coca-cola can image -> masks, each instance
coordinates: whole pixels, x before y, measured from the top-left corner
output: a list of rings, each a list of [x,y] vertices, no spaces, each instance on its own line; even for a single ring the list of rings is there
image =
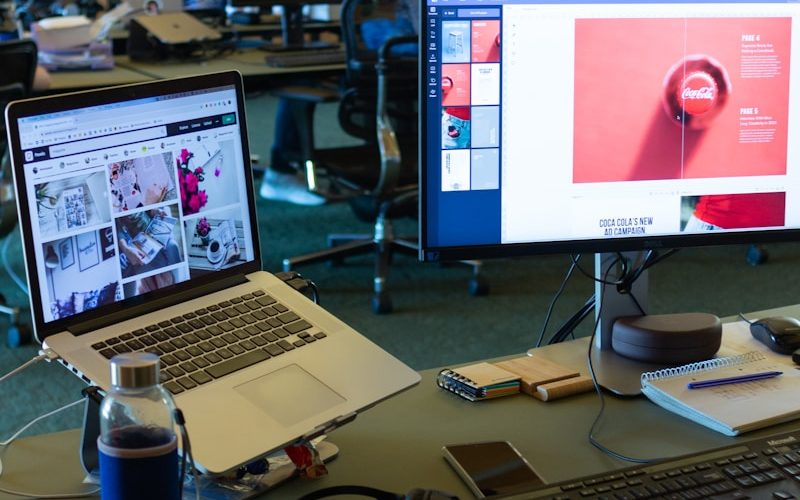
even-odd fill
[[[671,120],[677,124],[692,129],[702,129],[708,127],[723,109],[732,91],[732,85],[727,71],[721,63],[708,55],[696,54],[686,56],[671,66],[665,76],[663,83],[664,92],[662,101],[664,109]]]

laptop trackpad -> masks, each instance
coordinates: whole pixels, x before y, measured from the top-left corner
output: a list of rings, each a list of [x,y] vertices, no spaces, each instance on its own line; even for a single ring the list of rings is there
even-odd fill
[[[293,364],[238,386],[234,388],[250,402],[263,410],[280,423],[286,426],[295,424],[339,404],[345,402],[344,398],[296,364]]]

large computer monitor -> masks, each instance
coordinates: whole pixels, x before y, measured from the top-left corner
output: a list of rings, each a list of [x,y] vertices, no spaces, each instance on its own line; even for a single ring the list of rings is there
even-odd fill
[[[304,7],[313,4],[325,4],[325,0],[310,1],[306,0],[229,0],[231,8],[244,7],[256,7],[271,13],[273,7],[280,7],[281,25],[281,44],[270,44],[264,47],[270,51],[297,50],[311,49],[309,50],[334,48],[338,45],[329,42],[305,39],[304,18]],[[332,0],[326,3],[337,3]]]
[[[470,0],[423,0],[421,34],[421,190],[420,259],[428,261],[554,253],[596,253],[800,239],[800,3],[795,1],[729,0],[692,1]]]

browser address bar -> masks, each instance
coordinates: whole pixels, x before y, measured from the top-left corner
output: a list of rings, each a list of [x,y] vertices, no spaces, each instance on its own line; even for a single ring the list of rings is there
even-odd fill
[[[160,126],[146,129],[123,133],[111,136],[100,137],[66,144],[53,146],[49,147],[49,157],[53,158],[75,154],[98,149],[102,149],[120,145],[159,138],[167,136],[167,131],[165,126]]]

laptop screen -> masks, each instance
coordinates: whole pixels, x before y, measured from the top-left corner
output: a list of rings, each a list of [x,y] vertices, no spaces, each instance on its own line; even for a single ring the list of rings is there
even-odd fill
[[[33,307],[41,324],[53,324],[82,314],[128,303],[172,292],[192,282],[208,282],[211,274],[221,274],[258,259],[252,203],[252,186],[241,95],[235,83],[226,84],[218,78],[210,78],[207,87],[185,79],[133,87],[84,94],[84,100],[72,96],[41,99],[9,109],[10,136],[15,154],[15,171]]]

